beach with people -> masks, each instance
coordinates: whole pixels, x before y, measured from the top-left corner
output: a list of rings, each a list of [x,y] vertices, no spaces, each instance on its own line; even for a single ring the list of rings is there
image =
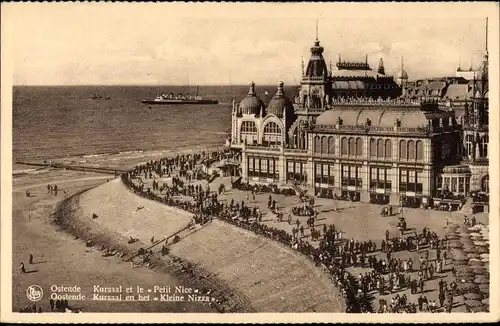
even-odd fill
[[[97,248],[88,248],[84,242],[54,223],[54,213],[60,203],[77,193],[96,187],[114,179],[114,175],[101,174],[50,168],[43,168],[21,173],[14,174],[12,189],[13,214],[12,225],[13,236],[12,267],[12,303],[13,311],[27,311],[33,309],[33,302],[29,301],[26,295],[26,289],[33,284],[41,285],[46,291],[44,298],[35,304],[37,312],[50,312],[49,290],[52,285],[72,285],[113,284],[151,286],[167,283],[175,284],[175,277],[146,268],[130,268],[129,264],[123,263],[116,259],[105,259]],[[197,305],[174,302],[129,302],[123,303],[85,300],[69,302],[71,312],[117,312],[121,311],[154,312],[210,312],[215,310],[205,305]],[[54,189],[57,184],[57,196],[54,191],[48,191],[48,185]],[[13,168],[18,171],[26,167],[18,165]],[[148,158],[147,153],[139,159],[144,160]],[[25,273],[20,270],[21,263],[24,265]],[[28,262],[32,256],[32,263]]]
[[[48,168],[32,173],[16,174],[13,184],[14,221],[13,282],[13,308],[17,311],[28,311],[32,305],[23,292],[33,282],[47,289],[53,284],[59,284],[63,274],[66,285],[79,284],[88,286],[94,283],[151,286],[158,284],[179,284],[207,290],[219,301],[211,305],[174,303],[119,303],[83,301],[69,303],[69,311],[215,311],[342,311],[342,301],[328,277],[303,257],[280,245],[259,236],[248,233],[244,235],[233,226],[212,224],[202,227],[193,221],[193,214],[185,210],[153,202],[135,194],[127,188],[120,178],[112,175]],[[136,156],[113,167],[125,168],[152,158],[146,155]],[[137,252],[148,246],[155,254],[145,262]],[[162,255],[164,239],[175,233],[179,235],[167,239],[170,248],[168,258]],[[50,311],[49,299],[37,304],[37,310]],[[208,185],[208,181],[198,180],[192,184]],[[275,289],[275,295],[266,295],[270,287]],[[99,157],[99,166],[106,166],[103,159]],[[24,264],[25,272],[20,271],[20,264]],[[255,257],[248,261],[247,254]],[[289,289],[281,288],[288,283]]]
[[[17,175],[14,179],[14,281],[14,308],[23,309],[30,304],[21,293],[35,279],[47,287],[59,280],[51,271],[59,270],[71,284],[85,284],[105,280],[113,284],[188,284],[212,294],[218,301],[210,305],[171,303],[134,303],[136,311],[272,311],[431,312],[470,311],[465,295],[463,283],[474,283],[466,268],[455,266],[453,229],[471,233],[467,228],[487,224],[487,214],[477,214],[470,221],[457,212],[440,212],[394,207],[296,194],[292,189],[259,184],[241,184],[222,167],[231,153],[224,151],[194,151],[159,158],[135,156],[121,164],[130,171],[119,176],[57,169],[50,169],[31,175]],[[81,305],[70,302],[71,309],[87,311],[130,311],[132,303],[86,302]],[[19,270],[21,262],[25,272]],[[478,295],[483,300],[487,294]]]

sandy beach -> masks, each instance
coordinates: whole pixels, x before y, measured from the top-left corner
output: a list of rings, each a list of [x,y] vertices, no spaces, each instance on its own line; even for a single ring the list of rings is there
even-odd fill
[[[83,241],[57,228],[51,221],[51,215],[58,202],[75,193],[98,186],[113,178],[113,176],[90,173],[59,170],[48,170],[34,174],[16,176],[13,180],[13,271],[13,312],[32,304],[26,297],[26,290],[29,285],[36,284],[46,290],[46,296],[36,304],[45,312],[49,310],[49,290],[51,285],[75,286],[90,286],[94,285],[109,286],[114,285],[147,287],[166,284],[172,285],[179,282],[169,275],[145,268],[131,268],[130,265],[112,257],[104,259],[96,248],[87,248]],[[127,311],[148,312],[191,312],[214,311],[206,305],[171,302],[112,302],[87,300],[78,302],[71,302],[71,307],[82,308],[83,312],[123,312]],[[57,184],[59,189],[57,197],[47,192],[47,184]],[[18,268],[21,262],[25,263],[27,274],[21,274]],[[29,253],[34,255],[34,264],[28,264]],[[25,190],[31,191],[30,198],[25,195]]]
[[[225,302],[224,309],[234,311],[292,311],[342,311],[342,304],[332,283],[304,257],[278,244],[220,222],[180,235],[183,240],[171,247],[172,253],[196,269],[194,275],[185,275],[180,267],[159,256],[150,268],[144,266],[133,268],[127,258],[135,254],[138,249],[149,247],[152,236],[158,240],[185,227],[192,217],[189,213],[138,197],[131,192],[117,179],[110,175],[16,165],[13,186],[14,243],[13,254],[13,311],[18,311],[31,303],[26,297],[25,291],[30,284],[37,284],[48,290],[51,285],[81,286],[84,294],[91,295],[93,285],[110,286],[141,286],[145,288],[161,285],[182,285],[200,289],[210,289],[214,298]],[[91,311],[209,312],[217,310],[203,303],[149,302],[96,302],[87,300],[73,303],[75,308]],[[125,168],[165,155],[165,153],[129,153],[106,156],[94,156],[79,164],[86,165]],[[59,225],[54,223],[53,210],[65,199],[69,202],[68,219]],[[127,253],[126,258],[103,257],[98,249],[103,244]],[[57,184],[59,191],[57,196],[47,192],[47,184]],[[38,305],[45,311],[49,310],[48,297]],[[18,269],[21,262],[25,264],[28,273],[22,275]],[[97,243],[91,248],[84,246],[88,238]],[[139,239],[137,243],[127,244],[129,235]],[[61,159],[64,164],[75,164],[75,159]],[[29,253],[34,254],[34,264],[28,264]],[[25,191],[31,191],[31,196],[26,198]],[[271,288],[274,294],[267,296]],[[92,219],[94,212],[99,218]],[[139,211],[137,206],[145,206]]]

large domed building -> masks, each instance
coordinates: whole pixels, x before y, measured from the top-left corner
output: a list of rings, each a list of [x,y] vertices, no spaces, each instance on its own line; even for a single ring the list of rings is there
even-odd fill
[[[240,171],[243,182],[256,183],[272,183],[280,186],[311,190],[309,194],[330,198],[341,197],[363,201],[416,207],[432,205],[437,190],[444,182],[443,167],[452,164],[461,164],[461,127],[457,122],[453,111],[440,109],[437,100],[424,98],[414,99],[402,98],[401,94],[409,77],[402,65],[395,77],[387,76],[381,59],[376,72],[370,68],[367,57],[363,62],[347,62],[339,59],[334,68],[325,62],[324,49],[317,38],[310,50],[310,57],[307,67],[302,61],[302,75],[299,90],[293,101],[285,94],[282,81],[278,83],[277,91],[266,107],[263,102],[255,93],[253,82],[248,93],[239,104],[233,103],[230,148],[241,153]],[[466,178],[458,180],[463,186],[457,188],[463,195],[467,191]]]

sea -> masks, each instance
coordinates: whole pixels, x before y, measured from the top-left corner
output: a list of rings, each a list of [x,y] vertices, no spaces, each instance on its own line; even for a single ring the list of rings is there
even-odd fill
[[[133,151],[182,150],[201,146],[214,147],[225,144],[226,136],[231,127],[231,109],[233,96],[237,102],[242,100],[248,92],[249,86],[202,86],[197,87],[187,86],[13,86],[13,161],[27,162],[79,156],[114,154]],[[144,99],[154,99],[158,93],[190,94],[194,95],[197,91],[200,96],[218,99],[219,105],[148,105],[140,102]],[[276,92],[276,86],[256,86],[256,93],[264,102],[268,102]],[[95,100],[91,98],[96,94],[110,99]]]

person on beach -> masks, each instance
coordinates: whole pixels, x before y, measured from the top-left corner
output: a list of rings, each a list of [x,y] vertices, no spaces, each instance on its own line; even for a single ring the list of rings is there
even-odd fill
[[[21,262],[20,267],[19,266],[20,271],[22,274],[26,273],[25,267],[23,262]]]
[[[29,258],[29,264],[33,264],[33,254],[30,253]]]

